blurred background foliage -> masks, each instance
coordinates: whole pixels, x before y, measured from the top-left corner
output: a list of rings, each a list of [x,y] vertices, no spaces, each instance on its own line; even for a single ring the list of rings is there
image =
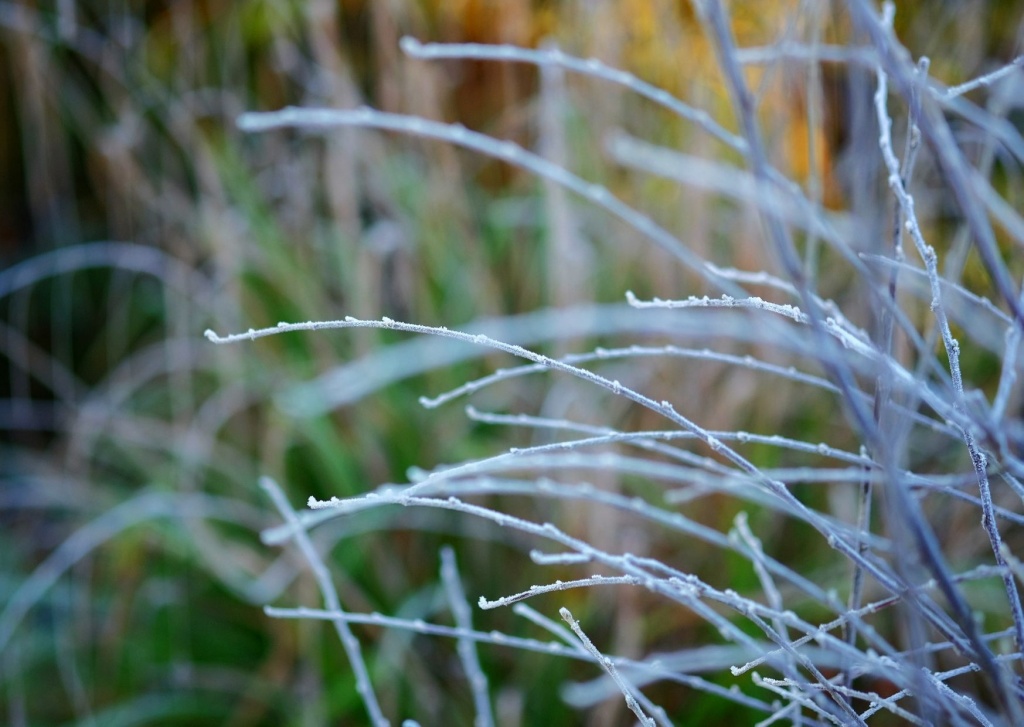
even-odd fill
[[[625,91],[587,78],[544,79],[534,66],[464,61],[420,62],[401,55],[399,38],[557,46],[631,71],[735,127],[715,59],[688,2],[397,1],[0,2],[0,503],[0,722],[11,724],[360,724],[366,720],[342,651],[328,626],[267,619],[263,603],[318,605],[315,585],[295,553],[261,545],[257,532],[279,521],[255,484],[262,473],[278,479],[298,506],[309,496],[351,495],[386,481],[404,481],[407,468],[484,456],[542,435],[472,423],[457,405],[427,412],[416,401],[511,362],[495,354],[418,374],[321,416],[299,417],[278,405],[290,387],[402,340],[388,331],[281,336],[235,347],[212,347],[200,333],[354,315],[459,327],[479,318],[641,295],[703,295],[703,284],[626,228],[516,168],[436,142],[369,131],[243,135],[233,124],[239,113],[291,105],[376,108],[462,124],[541,152],[646,211],[707,259],[747,270],[772,269],[753,208],[721,196],[624,171],[603,154],[605,136],[616,129],[708,159],[740,163],[714,139]],[[316,537],[329,554],[346,607],[447,622],[436,577],[440,544],[457,545],[469,596],[497,596],[572,573],[534,575],[525,539],[438,512],[386,511]],[[748,68],[774,163],[852,225],[883,225],[886,211],[874,140],[871,73],[847,65],[774,62]],[[818,431],[826,403],[759,387],[749,373],[710,363],[605,363],[608,376],[669,396],[706,427],[771,432],[856,448],[848,430]],[[915,54],[933,57],[932,74],[952,86],[1019,54],[1020,3],[975,1],[901,5],[896,33]],[[369,628],[359,630],[386,711],[432,724],[471,724],[472,705],[451,643]],[[564,680],[596,677],[591,667],[484,646],[481,651],[501,724],[622,723],[621,703],[579,713],[559,697]],[[538,600],[539,609],[571,605],[596,643],[625,656],[715,640],[706,623],[625,589],[606,599],[570,593]],[[571,381],[528,376],[487,393],[477,405],[625,427],[654,426],[650,417]],[[740,46],[765,46],[788,38],[846,45],[856,41],[840,3],[772,1],[731,6]],[[507,511],[559,522],[605,547],[675,559],[682,543],[652,535],[625,516],[530,499],[505,503]],[[684,723],[747,723],[757,719],[732,706],[665,684],[649,694]],[[687,545],[686,568],[742,592],[760,588],[746,561]],[[726,532],[741,504],[713,495],[687,503],[689,516]],[[792,534],[785,558],[829,584],[826,555]],[[821,249],[821,290],[841,301],[857,293]],[[474,614],[480,629],[538,635],[506,611]],[[942,224],[942,199],[925,199],[918,211],[937,230]],[[784,521],[753,510],[762,537],[780,536]],[[603,487],[642,494],[649,483],[610,481],[588,472]],[[601,344],[551,340],[539,346],[562,352]],[[747,352],[734,342],[716,341],[719,349]]]

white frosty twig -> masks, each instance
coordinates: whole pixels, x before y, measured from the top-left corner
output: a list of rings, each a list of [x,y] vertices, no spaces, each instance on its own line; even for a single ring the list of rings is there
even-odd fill
[[[625,699],[627,707],[636,715],[644,727],[655,727],[655,721],[644,713],[633,694],[633,690],[619,674],[612,660],[604,656],[591,641],[568,609],[563,607],[559,610],[560,614],[580,640],[586,649],[609,675],[619,688]]]

